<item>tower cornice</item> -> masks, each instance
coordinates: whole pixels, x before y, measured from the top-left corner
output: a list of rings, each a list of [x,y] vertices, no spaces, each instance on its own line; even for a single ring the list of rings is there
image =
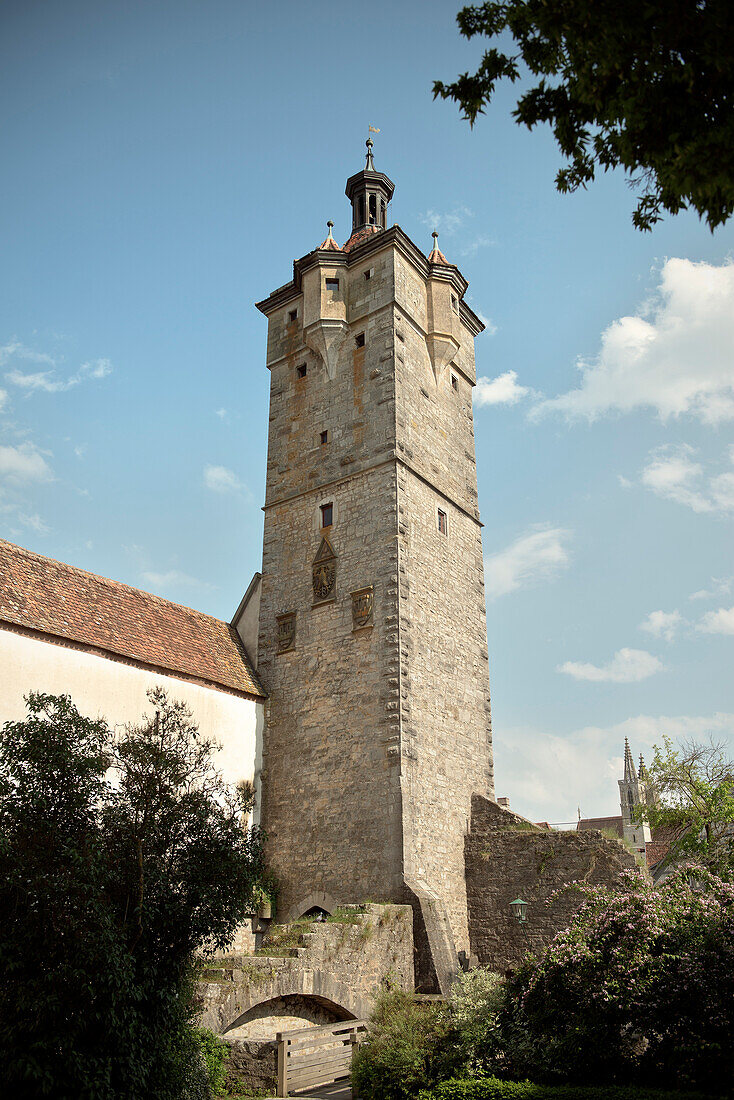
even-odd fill
[[[425,255],[398,224],[373,234],[348,252],[344,253],[329,249],[315,249],[293,262],[293,280],[275,290],[266,298],[256,303],[256,308],[266,316],[285,305],[301,293],[301,283],[303,274],[319,264],[335,265],[349,267],[362,262],[369,256],[391,246],[395,247],[413,266],[426,281],[430,278],[449,283],[458,293],[461,320],[473,336],[478,336],[485,328],[484,324],[462,298],[469,284],[456,265],[430,263]]]

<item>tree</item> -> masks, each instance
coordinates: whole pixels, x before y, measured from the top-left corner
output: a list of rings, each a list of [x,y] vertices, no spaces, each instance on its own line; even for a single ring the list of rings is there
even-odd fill
[[[201,737],[185,707],[158,690],[148,694],[155,711],[152,719],[114,736],[105,722],[83,718],[67,696],[30,695],[26,720],[7,724],[0,731],[0,1060],[5,1085],[15,1097],[102,1100],[154,1095],[162,1100],[189,1097],[199,1069],[192,994],[194,954],[204,947],[224,947],[244,914],[262,866],[259,836],[245,827],[246,804],[220,780],[212,765],[212,743]]]
[[[475,74],[464,73],[453,83],[434,82],[434,96],[456,101],[472,126],[493,97],[498,80],[516,82],[525,72],[538,81],[519,97],[512,116],[530,129],[542,121],[550,124],[557,143],[568,164],[555,176],[558,191],[572,192],[594,180],[597,169],[623,168],[641,194],[632,218],[637,229],[648,230],[667,212],[674,214],[691,206],[712,230],[731,216],[734,206],[734,7],[727,0],[508,0],[463,8],[456,17],[462,34],[469,39],[482,34],[492,42]],[[511,35],[515,51],[500,49]]]
[[[656,800],[637,807],[638,823],[647,822],[651,828],[665,830],[671,844],[669,859],[671,863],[692,858],[725,878],[734,876],[734,762],[727,756],[724,744],[711,739],[705,743],[689,740],[676,750],[669,738],[664,738],[663,747],[656,747],[648,781],[656,793]]]

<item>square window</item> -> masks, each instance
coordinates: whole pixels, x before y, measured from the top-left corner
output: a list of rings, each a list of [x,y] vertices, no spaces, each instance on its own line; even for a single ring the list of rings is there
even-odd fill
[[[339,288],[339,280],[335,278],[326,278],[325,283],[326,289],[334,292],[338,292]]]
[[[297,373],[297,377],[300,379],[305,378],[307,374],[307,365],[304,363],[298,365],[296,369]]]
[[[355,343],[356,347],[360,348],[365,346],[365,334],[360,332],[355,338]]]
[[[322,445],[328,443],[328,432],[329,431],[325,430],[320,433],[320,441]]]
[[[320,506],[321,518],[321,526],[324,528],[332,526],[333,520],[333,503],[329,503]]]
[[[447,523],[447,514],[439,508],[438,510],[438,530],[442,535],[447,535],[448,528]]]
[[[289,324],[297,320],[298,314],[297,309],[289,311],[288,318]]]
[[[456,375],[452,374],[451,377],[451,383],[453,390],[458,391],[459,387],[458,379]]]

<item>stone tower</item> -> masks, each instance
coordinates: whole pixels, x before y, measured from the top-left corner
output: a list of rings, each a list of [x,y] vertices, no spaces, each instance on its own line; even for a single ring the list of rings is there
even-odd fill
[[[268,318],[267,359],[271,388],[258,656],[258,672],[269,695],[262,764],[262,820],[268,835],[269,862],[280,884],[279,917],[290,920],[313,908],[368,900],[411,901],[417,929],[438,980],[456,966],[456,951],[468,949],[464,849],[473,792],[493,797],[487,635],[472,407],[475,338],[484,327],[463,299],[468,283],[436,246],[427,258],[398,226],[387,227],[387,210],[395,184],[375,169],[369,140],[366,168],[349,178],[345,191],[352,206],[352,234],[343,247],[330,232],[318,248],[293,263],[293,279],[257,305]]]

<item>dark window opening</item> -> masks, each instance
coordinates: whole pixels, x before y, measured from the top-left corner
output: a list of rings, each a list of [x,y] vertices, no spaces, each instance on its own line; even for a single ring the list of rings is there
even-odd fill
[[[289,311],[288,317],[289,323],[296,321],[298,316],[297,309]]]
[[[381,224],[382,228],[386,228],[386,204],[384,200],[381,200]]]
[[[329,527],[333,524],[333,502],[320,506],[321,518],[321,524],[322,528]]]
[[[360,226],[365,223],[365,201],[364,196],[360,196],[358,203],[358,225]]]
[[[355,343],[356,347],[360,348],[365,346],[365,334],[360,332],[355,338]]]
[[[305,378],[307,373],[307,366],[304,362],[304,364],[299,364],[296,369],[298,378]]]
[[[459,388],[458,380],[457,376],[452,374],[451,377],[451,382],[452,388],[457,392]]]
[[[458,312],[458,301],[456,297],[452,295],[451,297],[451,301],[452,307],[454,311]]]
[[[336,292],[339,290],[339,280],[336,278],[326,278],[325,283],[326,289]]]
[[[398,340],[402,343],[404,342],[404,337],[401,331],[396,331],[396,335]]]
[[[325,430],[320,433],[320,441],[322,445],[328,443],[328,432],[329,431]]]
[[[373,270],[369,269],[364,272],[364,279],[367,280],[371,279],[372,273],[372,271]]]
[[[375,225],[377,222],[377,199],[375,195],[369,195],[369,221],[371,225]]]
[[[447,535],[447,514],[439,508],[438,510],[438,531],[444,535]]]

